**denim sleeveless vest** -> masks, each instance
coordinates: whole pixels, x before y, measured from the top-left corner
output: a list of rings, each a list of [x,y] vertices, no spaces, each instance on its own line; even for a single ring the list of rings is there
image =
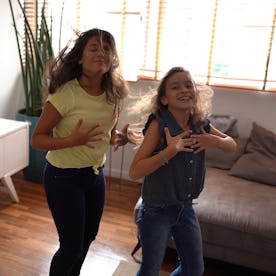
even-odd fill
[[[195,154],[192,152],[179,152],[176,156],[169,160],[168,164],[162,166],[154,172],[144,178],[142,189],[142,197],[144,202],[160,204],[180,204],[198,197],[201,191],[203,190],[205,174],[205,150]],[[150,115],[143,131],[145,133],[151,121],[156,119],[159,125],[160,132],[165,142],[163,148],[167,147],[164,130],[164,127],[168,127],[170,132],[171,136],[175,136],[179,134],[183,131],[169,111],[164,111],[160,117],[158,114],[152,114]],[[194,126],[192,129],[192,133],[197,134],[201,134],[199,126]],[[204,125],[205,132],[210,132],[210,125],[207,119]],[[157,154],[161,149],[160,150],[153,153],[153,154]]]

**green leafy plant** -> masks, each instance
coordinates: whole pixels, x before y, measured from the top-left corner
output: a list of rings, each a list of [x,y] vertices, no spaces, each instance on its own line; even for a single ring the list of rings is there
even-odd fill
[[[52,45],[52,17],[49,17],[47,22],[45,11],[45,0],[41,9],[38,9],[38,0],[35,0],[36,13],[35,14],[35,24],[33,30],[26,13],[25,9],[20,0],[17,0],[17,3],[23,16],[24,21],[23,32],[20,33],[19,29],[16,24],[15,7],[13,7],[12,0],[9,0],[9,2],[16,38],[20,62],[24,89],[25,101],[25,114],[31,116],[39,116],[41,112],[43,103],[43,95],[42,91],[46,81],[44,74],[47,63],[54,57],[54,53]]]

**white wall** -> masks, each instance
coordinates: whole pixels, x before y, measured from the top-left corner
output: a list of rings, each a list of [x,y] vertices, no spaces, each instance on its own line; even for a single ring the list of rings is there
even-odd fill
[[[272,93],[251,91],[244,90],[226,89],[215,89],[215,92],[213,102],[213,114],[229,114],[237,118],[238,120],[237,124],[240,136],[244,137],[248,136],[251,130],[253,121],[272,131],[276,134],[276,93]]]
[[[269,93],[230,89],[215,89],[213,101],[213,114],[232,115],[238,119],[238,128],[240,135],[244,137],[249,135],[252,126],[252,122],[254,121],[266,128],[271,130],[276,133],[276,125],[275,121],[276,115],[276,93]],[[8,1],[0,1],[0,23],[1,29],[0,74],[1,85],[0,102],[0,117],[11,119],[15,119],[15,114],[18,109],[23,107],[24,98],[20,76],[20,69],[17,48],[10,10]],[[118,177],[122,176],[123,178],[128,179],[128,169],[135,152],[133,145],[127,145],[124,150],[120,149],[116,153],[108,154],[106,165],[106,174]],[[157,86],[158,82],[144,81],[130,82],[131,96],[139,92],[146,93]],[[125,123],[134,121],[132,117],[123,112],[119,125],[119,127],[123,126]],[[121,166],[124,168],[121,173]],[[123,159],[123,164],[120,163]],[[111,169],[109,169],[111,163]]]
[[[22,82],[20,78],[20,67],[18,54],[17,47],[10,9],[8,1],[0,1],[0,15],[1,37],[2,37],[0,47],[1,47],[0,56],[0,79],[1,83],[0,104],[0,117],[4,118],[13,119],[15,118],[15,113],[18,108],[23,106],[23,101],[24,97],[22,88]]]

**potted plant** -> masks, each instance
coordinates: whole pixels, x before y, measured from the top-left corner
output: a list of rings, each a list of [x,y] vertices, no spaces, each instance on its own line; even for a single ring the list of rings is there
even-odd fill
[[[18,7],[14,7],[11,0],[9,2],[16,38],[21,69],[25,103],[25,107],[17,112],[16,117],[17,120],[28,121],[30,125],[30,131],[29,135],[31,136],[37,121],[41,113],[43,104],[43,90],[47,81],[44,73],[47,63],[54,57],[54,53],[52,43],[52,17],[46,17],[45,0],[41,9],[38,8],[38,0],[35,0],[35,23],[31,23],[27,16],[26,11],[20,0],[16,0],[15,2]],[[30,151],[29,166],[23,170],[24,176],[27,179],[36,182],[42,182],[42,176],[46,152],[35,150],[30,147]],[[17,26],[15,12],[19,9],[22,14],[24,26]]]

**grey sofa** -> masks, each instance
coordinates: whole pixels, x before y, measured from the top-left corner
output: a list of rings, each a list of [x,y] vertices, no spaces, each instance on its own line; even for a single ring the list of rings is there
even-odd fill
[[[237,139],[238,143],[238,151],[234,154],[225,154],[218,151],[214,151],[206,152],[206,159],[208,166],[206,170],[205,187],[199,198],[194,200],[194,207],[199,219],[202,234],[204,255],[205,257],[254,269],[270,273],[276,275],[276,138],[275,134],[263,128],[255,123],[253,123],[253,127],[249,139]],[[136,215],[141,203],[141,197],[135,207],[134,214]],[[167,246],[174,247],[172,239]]]

